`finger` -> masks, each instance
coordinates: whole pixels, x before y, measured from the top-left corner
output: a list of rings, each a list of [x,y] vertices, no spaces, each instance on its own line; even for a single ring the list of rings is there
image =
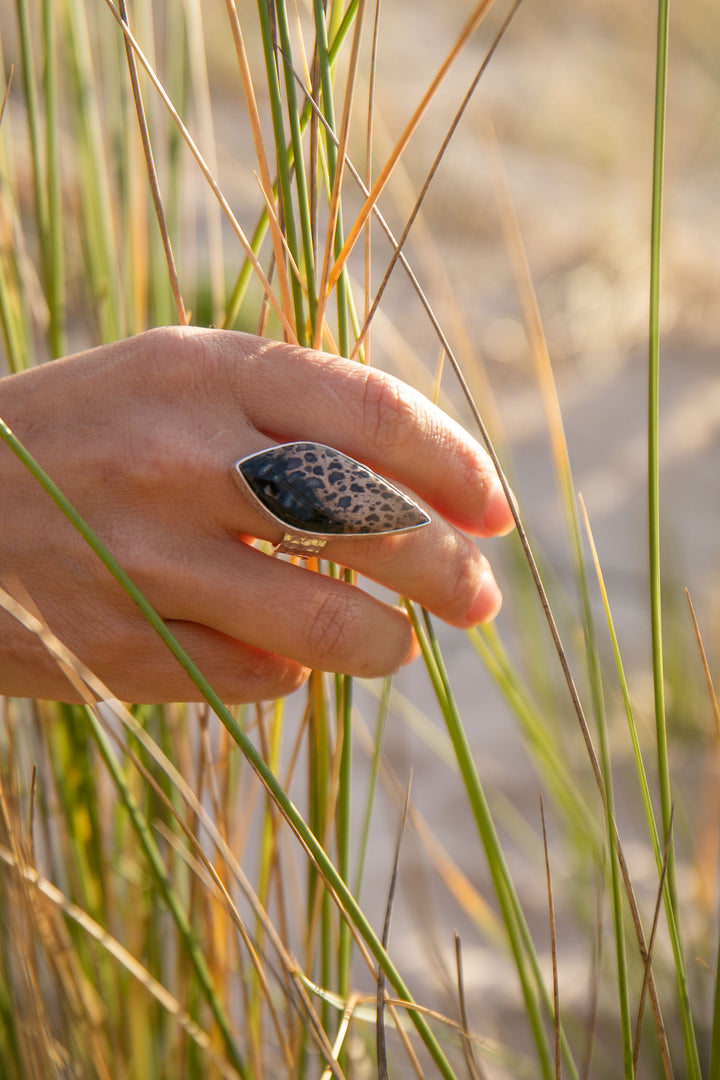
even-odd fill
[[[492,619],[499,611],[502,598],[487,560],[467,536],[437,514],[429,514],[429,524],[409,532],[384,536],[346,536],[330,540],[322,550],[322,557],[355,570],[402,595],[418,602],[451,624],[466,627]],[[255,533],[276,545],[282,538],[282,529],[259,518]]]
[[[228,704],[240,704],[270,700],[287,695],[300,687],[309,675],[308,669],[292,660],[257,648],[222,634],[207,626],[186,622],[168,621],[168,627],[216,693]],[[204,696],[148,624],[141,624],[133,630],[133,644],[115,663],[107,675],[107,683],[121,700],[160,703],[174,701],[201,701]]]
[[[263,650],[285,656],[306,667],[366,677],[385,675],[396,671],[409,656],[412,646],[412,631],[405,613],[346,583],[266,555],[242,543],[228,539],[210,538],[193,546],[192,554],[165,553],[165,565],[155,564],[151,577],[144,581],[146,569],[141,567],[131,575],[164,618],[205,624],[226,635]]]
[[[257,429],[279,442],[306,439],[330,444],[373,467],[380,473],[408,486],[460,527],[483,536],[508,531],[513,525],[512,515],[489,456],[472,437],[421,394],[388,374],[355,362],[243,334],[214,331],[205,340],[213,352],[223,351],[236,360],[231,371],[237,403]]]
[[[134,614],[109,628],[98,628],[89,641],[81,641],[70,628],[60,640],[119,700],[130,702],[159,703],[202,700],[202,694],[151,627]],[[236,704],[274,699],[296,690],[306,679],[308,671],[300,665],[283,657],[262,651],[227,637],[210,628],[190,623],[170,623],[169,628],[212,687],[226,703]],[[15,661],[11,674],[3,672],[2,693],[21,696],[31,677],[34,696],[40,699],[77,703],[85,700],[65,674],[57,660],[36,635],[15,623],[12,628],[17,654],[24,656],[24,662]],[[102,641],[112,638],[113,648],[103,646]]]
[[[328,558],[348,567],[418,603],[450,624],[465,628],[493,619],[501,608],[502,596],[488,561],[472,541],[442,518],[434,515],[427,527],[407,533],[375,538],[355,538],[328,542],[322,554]]]

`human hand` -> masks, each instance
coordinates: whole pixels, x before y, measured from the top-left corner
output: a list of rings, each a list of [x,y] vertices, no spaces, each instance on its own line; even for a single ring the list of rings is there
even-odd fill
[[[465,628],[495,616],[502,600],[488,563],[468,535],[488,536],[510,530],[514,521],[488,456],[471,437],[418,393],[384,373],[357,363],[239,333],[169,327],[0,379],[0,414],[109,548],[220,695],[229,702],[257,701],[286,694],[301,685],[310,668],[373,677],[394,672],[413,652],[412,632],[406,613],[357,587],[269,555],[251,545],[255,537],[277,543],[281,534],[239,492],[230,473],[235,460],[277,442],[308,440],[326,443],[367,464],[411,494],[430,513],[430,525],[410,533],[329,541],[322,555],[415,600],[453,625]],[[0,443],[0,583],[12,594],[19,580],[55,634],[123,701],[197,700],[198,691],[116,581],[9,448]],[[0,693],[72,701],[78,697],[38,639],[0,608]]]

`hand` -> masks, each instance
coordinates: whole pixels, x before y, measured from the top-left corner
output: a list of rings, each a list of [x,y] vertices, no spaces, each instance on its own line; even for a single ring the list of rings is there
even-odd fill
[[[382,372],[349,361],[239,333],[172,328],[150,332],[0,380],[0,413],[126,570],[221,696],[234,703],[282,696],[301,685],[310,668],[370,677],[394,672],[413,652],[412,632],[406,613],[357,587],[269,555],[253,546],[254,538],[278,542],[281,532],[262,518],[234,484],[230,470],[237,459],[278,442],[304,439],[327,443],[364,462],[410,492],[430,512],[431,524],[412,533],[328,542],[322,555],[417,601],[453,625],[466,628],[495,615],[502,599],[486,559],[465,533],[487,536],[511,529],[512,516],[487,455],[469,435],[415,391]],[[0,442],[0,583],[20,600],[19,581],[56,635],[124,701],[197,700],[199,693],[105,567],[10,450]],[[77,701],[76,695],[38,639],[0,608],[0,693]]]

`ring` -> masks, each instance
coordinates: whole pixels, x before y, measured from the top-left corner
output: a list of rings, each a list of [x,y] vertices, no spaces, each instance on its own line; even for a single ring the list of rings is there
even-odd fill
[[[366,466],[335,449],[320,443],[304,441],[281,444],[249,455],[235,462],[232,471],[235,482],[263,517],[283,529],[283,536],[275,551],[307,558],[318,554],[330,539],[398,533],[416,529],[428,524],[430,519],[423,509],[385,479]]]

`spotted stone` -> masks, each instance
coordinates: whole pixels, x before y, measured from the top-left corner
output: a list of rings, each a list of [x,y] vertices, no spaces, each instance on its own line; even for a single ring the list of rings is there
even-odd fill
[[[265,512],[285,529],[315,535],[365,535],[406,531],[428,524],[430,518],[415,502],[369,468],[333,448],[315,442],[295,442],[281,445],[250,455],[236,463],[235,476],[239,486],[249,491]]]

